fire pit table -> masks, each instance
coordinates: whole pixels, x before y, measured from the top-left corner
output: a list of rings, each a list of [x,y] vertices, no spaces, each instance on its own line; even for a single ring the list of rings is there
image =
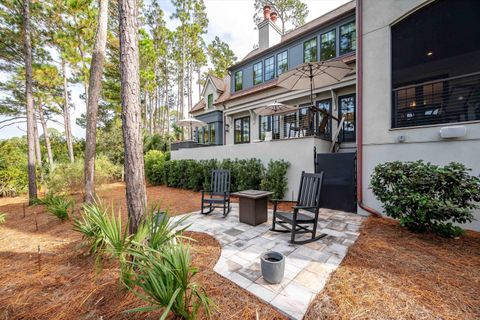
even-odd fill
[[[235,196],[239,197],[239,220],[240,222],[255,226],[259,224],[263,223],[267,221],[268,197],[274,193],[268,191],[254,190],[245,190],[231,194]]]

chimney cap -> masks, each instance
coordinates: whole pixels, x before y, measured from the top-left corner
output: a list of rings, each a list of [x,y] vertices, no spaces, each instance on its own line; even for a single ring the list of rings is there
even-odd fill
[[[270,18],[271,6],[267,5],[266,4],[263,8],[264,20],[270,20]]]
[[[270,17],[271,21],[275,23],[277,19],[278,15],[277,12],[273,11],[275,12],[271,12],[270,15]]]

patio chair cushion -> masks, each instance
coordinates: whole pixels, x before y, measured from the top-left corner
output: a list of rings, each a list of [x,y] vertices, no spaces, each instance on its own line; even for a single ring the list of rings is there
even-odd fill
[[[291,224],[293,223],[293,213],[287,212],[283,212],[277,211],[276,214],[277,219],[282,220]],[[300,213],[301,212],[297,213],[297,223],[313,223],[315,222],[315,218],[306,214]]]

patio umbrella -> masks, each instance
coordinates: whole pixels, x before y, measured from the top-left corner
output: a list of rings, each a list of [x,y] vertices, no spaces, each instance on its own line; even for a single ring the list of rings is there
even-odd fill
[[[353,70],[342,61],[327,61],[325,62],[313,62],[302,64],[291,70],[280,75],[277,82],[277,86],[283,87],[292,90],[304,90],[310,88],[310,95],[312,107],[316,109],[313,105],[313,88],[316,87],[331,85],[340,81]]]
[[[193,140],[193,128],[199,128],[207,125],[206,123],[200,120],[193,118],[186,118],[188,119],[183,119],[176,122],[176,125],[182,127],[190,127],[191,140]]]
[[[266,116],[269,115],[285,114],[297,110],[297,106],[287,105],[275,101],[275,102],[263,107],[254,110],[254,112],[258,115]]]

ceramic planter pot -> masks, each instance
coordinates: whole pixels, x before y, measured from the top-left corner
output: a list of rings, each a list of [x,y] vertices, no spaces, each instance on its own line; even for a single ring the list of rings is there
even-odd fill
[[[272,284],[277,284],[281,282],[284,276],[285,264],[285,256],[278,252],[273,251],[269,251],[261,254],[261,267],[262,275],[265,281]]]

